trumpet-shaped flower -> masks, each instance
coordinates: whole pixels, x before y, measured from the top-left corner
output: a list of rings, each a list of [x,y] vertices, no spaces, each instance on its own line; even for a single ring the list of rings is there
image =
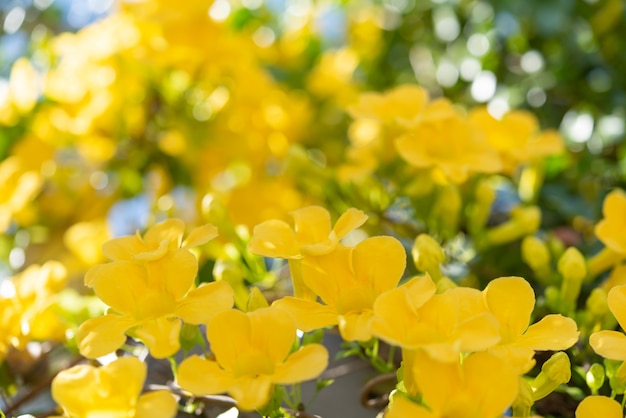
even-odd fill
[[[126,333],[143,341],[155,357],[164,357],[174,354],[179,348],[179,332],[183,321],[192,324],[208,323],[214,314],[232,308],[234,296],[232,288],[226,282],[213,282],[194,289],[194,281],[198,268],[196,257],[184,247],[204,243],[214,235],[213,227],[201,227],[192,232],[183,247],[179,249],[182,233],[181,223],[173,220],[155,226],[143,237],[126,237],[115,239],[112,244],[105,245],[107,256],[117,261],[93,267],[86,275],[85,281],[102,301],[111,308],[106,315],[88,320],[79,327],[77,336],[81,353],[90,358],[98,357],[112,352],[124,343]]]
[[[490,352],[506,360],[520,375],[529,371],[535,363],[534,356],[536,350],[564,350],[575,344],[579,335],[575,321],[570,318],[557,314],[546,315],[538,322],[529,326],[530,317],[535,305],[535,298],[533,289],[527,281],[520,277],[503,277],[491,281],[483,292],[485,300],[491,312],[498,321],[501,340],[496,346],[490,348]]]
[[[620,189],[615,189],[607,195],[604,201],[602,210],[604,218],[595,226],[595,233],[599,240],[608,248],[620,254],[626,254],[626,235],[622,234],[626,227],[626,217],[623,215],[626,214],[626,193]]]
[[[61,371],[54,379],[51,386],[53,399],[63,408],[65,417],[78,418],[94,418],[98,417],[117,418],[173,418],[177,412],[177,401],[169,391],[155,391],[141,395],[142,388],[146,377],[146,364],[134,357],[125,357],[117,359],[105,366],[98,368],[88,365],[80,365]]]
[[[445,99],[439,99],[428,104],[423,113],[416,123],[412,125],[406,133],[396,139],[396,147],[400,155],[410,164],[418,168],[435,169],[442,173],[447,180],[454,183],[464,183],[472,172],[495,173],[502,169],[500,158],[481,133],[454,109],[451,103]]]
[[[291,297],[286,297],[274,302],[273,306],[288,310],[296,317],[298,328],[306,331],[338,324],[341,335],[346,340],[366,341],[372,337],[370,326],[374,303],[381,294],[396,287],[405,269],[406,255],[402,244],[394,238],[385,236],[367,238],[353,248],[338,245],[332,253],[317,257],[308,257],[303,260],[302,275],[305,285],[317,295],[323,303]]]
[[[310,206],[290,212],[295,222],[293,228],[283,221],[277,220],[269,220],[256,226],[249,246],[250,252],[267,257],[293,259],[299,259],[306,255],[320,255],[327,254],[334,250],[338,242],[350,232],[359,227],[367,220],[367,216],[362,211],[351,208],[341,215],[332,229],[329,211],[319,206]]]
[[[371,326],[373,334],[388,342],[402,347],[406,364],[411,362],[412,351],[421,348],[435,359],[445,362],[453,362],[457,360],[460,353],[484,350],[496,344],[500,340],[496,321],[489,311],[479,290],[459,287],[451,289],[441,294],[434,295],[436,288],[430,277],[415,278],[403,285],[381,295],[374,304],[374,315]]]
[[[399,395],[394,396],[385,418],[404,418],[408,417],[427,418],[493,418],[500,417],[516,398],[519,390],[518,375],[502,360],[485,352],[475,353],[466,358],[463,362],[444,363],[436,361],[424,352],[419,352],[412,369],[405,370],[405,374],[412,373],[419,386],[423,405],[418,405]]]
[[[184,250],[207,243],[218,235],[217,229],[214,225],[207,224],[192,230],[183,242],[185,223],[179,219],[168,219],[151,227],[142,237],[138,231],[134,236],[124,236],[107,241],[102,248],[104,255],[115,261],[121,260],[132,261],[155,261],[166,255],[169,251]]]
[[[602,330],[594,333],[590,337],[589,342],[594,351],[601,356],[610,359],[624,361],[626,360],[626,336],[623,332],[606,330]],[[626,330],[626,285],[620,285],[614,287],[608,292],[607,303],[610,310],[617,320],[623,331]]]
[[[576,418],[594,418],[598,417],[607,418],[624,418],[623,408],[616,400],[603,396],[588,396],[581,401],[576,410],[575,414]]]
[[[227,392],[237,401],[239,407],[244,410],[253,410],[263,406],[269,401],[274,384],[291,384],[315,378],[326,368],[328,361],[328,351],[320,344],[309,344],[290,354],[296,335],[296,326],[292,317],[277,309],[269,307],[259,309],[246,313],[235,310],[226,311],[216,315],[209,325],[207,336],[215,359],[205,359],[195,355],[183,360],[178,369],[178,383],[180,387],[195,394],[215,394]]]
[[[333,251],[341,239],[353,230],[359,227],[367,220],[367,216],[362,211],[351,208],[341,215],[332,230],[329,211],[318,206],[310,206],[291,212],[294,222],[293,230],[286,222],[279,220],[270,220],[257,225],[254,229],[253,236],[249,244],[249,250],[253,253],[267,257],[290,259],[290,267],[295,297],[311,300],[315,298],[313,292],[304,284],[301,272],[301,259],[305,256],[312,255],[317,256],[327,254]]]

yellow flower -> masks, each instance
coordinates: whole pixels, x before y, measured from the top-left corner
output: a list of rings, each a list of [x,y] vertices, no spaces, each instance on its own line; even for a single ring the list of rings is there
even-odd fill
[[[455,183],[464,183],[472,172],[495,173],[502,169],[501,161],[493,148],[489,145],[484,136],[456,111],[451,103],[445,99],[438,99],[428,104],[421,117],[412,125],[406,133],[396,139],[396,147],[400,155],[410,164],[416,167],[426,169],[436,169],[449,181]]]
[[[420,352],[412,369],[404,372],[414,374],[419,387],[423,405],[418,405],[399,395],[394,397],[384,418],[404,418],[408,417],[441,418],[449,417],[460,418],[499,418],[515,399],[519,390],[518,376],[503,360],[484,352],[476,353],[467,357],[463,362],[444,363],[434,360],[424,352]]]
[[[620,189],[615,189],[607,195],[604,201],[602,210],[604,218],[595,226],[595,234],[602,243],[611,250],[621,254],[626,254],[626,236],[623,232],[626,228],[626,193]]]
[[[623,409],[619,403],[613,399],[603,396],[588,396],[581,401],[576,410],[575,414],[576,418],[595,418],[599,417],[606,418],[623,418],[624,416]]]
[[[186,241],[182,242],[183,223],[177,220],[169,220],[155,226],[148,231],[143,238],[139,235],[114,239],[104,245],[103,250],[106,255],[116,261],[96,266],[89,270],[85,278],[85,284],[93,288],[97,296],[111,308],[106,315],[91,319],[82,324],[77,333],[81,354],[92,359],[112,352],[124,343],[126,333],[143,341],[154,357],[166,357],[178,351],[181,320],[191,324],[205,324],[217,313],[232,307],[234,297],[232,288],[226,282],[214,282],[194,288],[194,281],[198,268],[197,259],[185,248],[206,242],[215,235],[214,227],[208,226],[198,228],[190,233]]]
[[[199,227],[191,231],[186,240],[182,241],[186,225],[179,219],[168,219],[151,227],[142,237],[138,232],[133,236],[125,236],[107,241],[102,248],[104,255],[113,260],[140,261],[156,261],[168,254],[190,254],[186,249],[204,244],[218,235],[216,227],[209,224]]]
[[[96,368],[90,365],[80,365],[61,371],[54,379],[51,386],[53,399],[63,408],[66,417],[77,418],[94,418],[98,417],[115,418],[173,418],[177,412],[177,401],[169,391],[157,391],[141,394],[147,371],[144,363],[134,357],[122,357],[102,367]]]
[[[195,394],[215,394],[227,392],[237,401],[239,407],[244,410],[253,410],[263,406],[269,401],[274,384],[291,384],[315,378],[326,368],[328,361],[328,351],[320,344],[309,344],[290,354],[296,335],[296,326],[292,317],[279,310],[271,308],[262,308],[246,313],[235,310],[226,311],[216,315],[209,325],[207,335],[215,360],[205,359],[195,355],[183,360],[178,369],[178,383],[180,387]]]
[[[601,356],[610,359],[624,361],[626,360],[626,336],[623,332],[608,330],[603,330],[593,333],[590,338],[589,342],[594,351]],[[620,285],[612,288],[608,293],[607,302],[609,308],[617,320],[623,330],[626,330],[626,285]]]
[[[483,292],[485,300],[491,312],[498,321],[501,341],[496,345],[488,351],[502,358],[521,375],[529,371],[535,363],[534,356],[536,350],[564,350],[576,343],[579,335],[575,321],[570,318],[557,314],[546,315],[538,322],[529,326],[530,317],[535,305],[535,298],[533,289],[527,281],[520,277],[502,277],[491,281]]]
[[[273,306],[288,310],[295,316],[298,328],[307,331],[327,326],[338,324],[341,335],[347,341],[367,341],[372,337],[370,326],[374,303],[381,294],[396,287],[404,271],[406,262],[406,254],[402,245],[397,239],[386,236],[366,238],[355,247],[348,247],[338,244],[334,251],[326,255],[305,258],[302,265],[302,276],[305,284],[323,303],[291,297],[285,297],[275,302]]]
[[[248,247],[250,252],[267,257],[284,258],[291,260],[299,260],[306,256],[317,256],[327,254],[333,251],[343,237],[360,226],[367,220],[367,216],[362,211],[351,208],[341,215],[331,230],[330,212],[319,206],[310,206],[291,212],[294,222],[294,229],[285,222],[280,220],[269,220],[258,225],[254,228],[253,235]],[[301,263],[291,261],[290,266],[295,296],[314,300],[314,296],[304,283],[301,274]]]
[[[249,245],[249,250],[253,253],[267,257],[294,259],[298,259],[306,255],[320,255],[327,254],[334,250],[339,241],[353,230],[361,226],[367,220],[367,216],[362,211],[351,208],[341,215],[332,230],[329,211],[320,206],[310,206],[290,212],[294,222],[294,228],[290,227],[286,222],[278,220],[270,220],[257,225],[254,229],[254,233]]]
[[[12,221],[27,220],[29,214],[27,213],[28,205],[35,197],[40,190],[42,184],[42,180],[40,174],[33,170],[26,170],[25,164],[19,157],[11,156],[0,163],[0,232],[6,231],[9,227]]]
[[[384,123],[390,123],[396,121],[397,119],[411,121],[418,117],[425,107],[429,99],[428,92],[420,86],[407,84],[393,88],[383,93],[366,92],[360,95],[357,103],[349,108],[348,111],[353,118],[358,119],[362,118],[377,119]]]
[[[483,300],[481,292],[475,289],[460,287],[451,289],[441,294],[434,295],[436,288],[430,277],[415,278],[403,285],[380,296],[374,304],[374,317],[371,325],[374,335],[403,348],[403,357],[406,362],[411,362],[412,351],[421,348],[435,359],[445,362],[455,362],[461,353],[483,350],[497,343],[499,339],[497,324]]]
[[[490,145],[499,152],[503,165],[503,170],[511,174],[515,168],[521,164],[551,155],[557,154],[565,150],[562,138],[554,131],[539,132],[539,125],[537,119],[532,113],[522,110],[514,110],[506,113],[499,119],[494,118],[485,107],[479,107],[472,110],[469,115],[469,121],[484,132]]]

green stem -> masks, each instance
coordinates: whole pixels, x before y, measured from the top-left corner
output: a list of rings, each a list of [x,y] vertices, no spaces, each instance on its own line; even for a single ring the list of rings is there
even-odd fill
[[[177,368],[178,366],[174,357],[173,356],[169,356],[168,359],[173,375],[174,379],[177,379]]]

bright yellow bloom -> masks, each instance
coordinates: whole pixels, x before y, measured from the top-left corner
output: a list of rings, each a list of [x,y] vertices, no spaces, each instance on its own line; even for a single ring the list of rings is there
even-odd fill
[[[623,409],[620,404],[616,400],[603,396],[588,396],[581,401],[576,410],[576,418],[596,418],[600,417],[605,418],[623,418],[624,416]]]
[[[602,210],[604,218],[595,226],[595,234],[602,243],[612,251],[622,254],[626,254],[626,234],[622,233],[626,230],[626,193],[620,189],[615,189],[607,195],[604,201]]]
[[[496,344],[500,340],[496,321],[483,300],[481,292],[475,289],[460,287],[451,289],[441,294],[434,295],[436,288],[430,277],[415,278],[403,285],[381,295],[374,304],[374,317],[371,325],[373,334],[388,342],[403,347],[404,361],[411,362],[412,351],[421,348],[435,359],[445,362],[455,362],[461,353],[483,350]]]
[[[367,238],[354,247],[348,247],[338,244],[333,252],[317,257],[308,257],[303,260],[302,273],[304,284],[318,296],[323,303],[291,297],[283,297],[272,305],[287,310],[296,316],[298,328],[307,331],[337,324],[342,337],[348,341],[366,341],[371,338],[370,321],[373,314],[373,307],[377,298],[383,293],[396,287],[404,272],[406,261],[406,254],[402,245],[397,239],[385,236]]]
[[[143,238],[139,235],[114,239],[103,246],[104,254],[117,261],[95,266],[85,276],[85,284],[93,288],[97,296],[111,308],[106,315],[86,321],[79,329],[77,336],[81,353],[86,357],[95,358],[112,352],[124,343],[126,333],[144,342],[154,357],[167,357],[179,350],[179,332],[183,321],[192,324],[205,324],[217,313],[233,307],[233,289],[226,282],[213,282],[194,289],[194,281],[198,268],[198,263],[194,255],[186,249],[190,246],[202,244],[215,236],[215,228],[207,225],[196,229],[190,233],[186,241],[182,242],[184,224],[178,220],[169,220],[156,225],[147,232]]]
[[[367,220],[367,216],[362,211],[351,208],[341,215],[332,229],[329,211],[319,206],[310,206],[290,212],[295,222],[293,228],[283,221],[277,220],[269,220],[256,226],[249,246],[250,252],[267,257],[293,259],[298,259],[306,255],[320,255],[327,254],[334,250],[339,241],[353,230],[361,226]]]
[[[168,219],[150,228],[142,237],[138,232],[133,236],[127,236],[113,239],[105,243],[102,248],[104,255],[113,260],[140,261],[156,261],[167,255],[174,256],[174,254],[191,254],[186,249],[204,244],[218,235],[217,228],[209,224],[197,228],[191,231],[186,240],[183,241],[185,226],[184,222],[179,219]]]
[[[601,356],[610,359],[624,361],[626,360],[626,336],[623,332],[608,330],[603,330],[593,333],[590,338],[589,342],[594,351]],[[614,287],[609,291],[607,299],[608,307],[616,319],[623,330],[626,330],[626,285],[620,285]]]
[[[291,212],[294,222],[294,228],[282,220],[270,220],[257,225],[254,229],[252,238],[249,244],[250,252],[267,257],[284,258],[291,260],[299,260],[306,256],[317,256],[327,254],[333,251],[341,239],[353,230],[361,226],[367,220],[367,216],[362,211],[351,208],[341,215],[331,230],[330,213],[322,207],[316,206],[310,206]],[[290,262],[291,272],[295,296],[314,300],[314,296],[302,281],[300,261]]]
[[[488,143],[482,134],[454,109],[453,105],[447,99],[438,99],[428,104],[421,117],[407,132],[396,140],[396,147],[400,155],[410,164],[418,168],[435,169],[449,181],[455,183],[464,183],[471,173],[494,173],[499,171],[503,168],[496,152]]]
[[[499,152],[506,173],[512,173],[515,168],[521,164],[551,155],[558,154],[564,150],[564,144],[562,139],[557,133],[552,131],[540,132],[537,117],[528,111],[520,110],[509,111],[499,119],[494,118],[485,107],[479,107],[472,110],[469,115],[469,121],[484,132],[490,145]]]
[[[565,350],[577,342],[579,333],[575,321],[571,319],[558,314],[545,315],[539,322],[529,326],[530,317],[535,305],[535,297],[533,289],[527,281],[520,277],[502,277],[491,281],[483,292],[485,300],[491,312],[498,321],[501,341],[488,351],[503,359],[521,375],[529,371],[535,363],[534,356],[536,350]]]
[[[169,391],[157,391],[141,394],[147,371],[146,364],[134,357],[122,357],[105,366],[98,368],[88,365],[80,365],[61,371],[54,379],[51,386],[53,399],[63,408],[65,417],[80,418],[171,418],[177,414],[177,401]]]
[[[466,358],[463,362],[444,363],[434,360],[424,352],[419,352],[412,370],[404,370],[405,375],[412,372],[418,384],[424,405],[418,405],[397,394],[393,399],[384,418],[444,418],[448,417],[461,418],[493,418],[500,417],[516,397],[519,390],[518,375],[502,360],[485,352],[475,353]]]
[[[207,335],[215,359],[205,359],[195,355],[183,360],[178,369],[178,383],[180,387],[195,394],[216,394],[227,392],[237,401],[238,407],[244,410],[253,410],[263,406],[269,401],[274,384],[291,384],[315,378],[326,368],[328,361],[328,351],[320,344],[309,344],[290,354],[296,335],[296,326],[292,317],[284,312],[271,307],[262,308],[246,313],[235,310],[226,311],[216,315],[209,325]]]

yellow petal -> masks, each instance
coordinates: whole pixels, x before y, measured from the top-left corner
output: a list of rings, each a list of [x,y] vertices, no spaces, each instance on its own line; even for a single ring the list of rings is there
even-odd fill
[[[136,407],[135,418],[172,418],[176,416],[178,407],[178,403],[172,393],[164,390],[150,392],[140,397]]]
[[[218,228],[211,224],[207,224],[196,228],[191,231],[183,243],[181,247],[185,249],[198,246],[205,244],[218,236]]]
[[[262,407],[269,401],[273,387],[270,378],[266,376],[260,376],[253,378],[247,378],[239,379],[237,383],[229,389],[229,392],[237,402],[237,407],[242,410],[247,411],[251,411]]]
[[[488,353],[480,352],[471,355],[465,359],[462,366],[465,379],[465,387],[467,388],[471,402],[479,406],[481,412],[480,416],[489,417],[493,417],[500,416],[514,401],[519,391],[518,375],[502,360]]]
[[[623,190],[619,189],[613,189],[606,197],[603,203],[603,210],[602,210],[604,218],[613,219],[621,219],[626,211],[626,194]]]
[[[425,168],[430,167],[434,164],[423,148],[419,143],[418,137],[412,133],[408,133],[399,137],[395,141],[395,146],[402,158],[404,159],[412,165],[419,168]]]
[[[370,326],[372,315],[373,317],[373,311],[369,310],[365,310],[360,312],[349,312],[346,314],[339,316],[338,325],[342,338],[347,341],[367,341],[372,338],[372,334]]]
[[[552,314],[543,317],[540,321],[530,326],[524,334],[514,344],[517,346],[524,346],[536,350],[544,351],[549,350],[553,351],[566,350],[577,342],[579,333],[575,321],[570,318],[556,314]]]
[[[364,224],[369,217],[362,211],[354,208],[350,208],[341,215],[335,224],[333,228],[335,235],[338,239],[342,239],[344,237],[350,232]]]
[[[115,396],[134,401],[138,398],[142,390],[147,373],[147,365],[136,357],[120,357],[107,365],[98,369],[100,374],[99,381],[94,383],[99,383],[105,387],[109,387],[116,392]],[[123,386],[119,384],[123,382]]]
[[[455,395],[459,394],[462,388],[461,376],[461,370],[458,359],[452,362],[440,362],[432,358],[423,351],[417,351],[413,359],[412,370],[405,370],[405,373],[412,373],[422,394],[424,402],[428,405],[433,412],[443,415],[444,410],[446,406]]]
[[[144,321],[140,326],[133,330],[133,334],[145,344],[154,358],[164,358],[175,354],[180,348],[179,338],[180,330],[182,325],[181,321],[177,319],[157,318],[158,319]]]
[[[429,276],[421,277],[417,277],[399,287],[383,293],[376,300],[373,307],[374,315],[370,325],[373,334],[392,344],[403,345],[407,343],[410,332],[419,318],[417,309],[433,296],[436,290],[435,285],[432,281]]]
[[[177,305],[174,315],[180,317],[186,322],[192,324],[208,324],[215,314],[224,311],[233,307],[234,299],[234,293],[232,288],[228,283],[221,281],[203,284],[199,287],[189,292]]]
[[[235,384],[236,379],[220,368],[218,364],[214,361],[207,360],[196,355],[192,355],[181,362],[177,371],[177,381],[179,386],[185,390],[197,395],[218,394],[226,392],[231,386]]]
[[[385,418],[405,418],[409,417],[414,418],[440,418],[440,416],[429,411],[424,407],[413,402],[400,395],[396,395],[390,404],[388,410],[384,415]]]
[[[164,241],[169,241],[170,245],[170,248],[175,248],[180,247],[185,228],[185,224],[182,220],[173,218],[174,219],[168,219],[153,226],[146,232],[143,238],[144,242],[148,245],[157,245]]]
[[[293,211],[289,214],[294,218],[294,229],[298,242],[302,245],[308,245],[322,243],[328,240],[331,231],[330,216],[327,210],[319,206],[311,206]]]
[[[593,333],[589,339],[589,343],[595,352],[601,356],[613,360],[617,360],[626,361],[626,335],[620,332],[614,331],[603,330],[598,332]]]
[[[626,330],[626,284],[621,286],[617,286],[611,289],[608,294],[607,301],[609,308],[615,317],[618,321],[623,330]]]
[[[249,318],[245,313],[233,309],[216,314],[208,325],[207,335],[212,351],[215,355],[219,364],[226,370],[231,371],[235,368],[242,354],[250,350],[251,346],[251,326]]]
[[[255,226],[252,238],[248,245],[249,251],[255,254],[267,257],[278,258],[296,258],[300,256],[300,247],[296,239],[295,233],[289,225],[285,222],[277,220],[270,220]]]
[[[319,344],[308,344],[303,347],[289,356],[285,362],[276,367],[274,374],[272,376],[272,382],[279,384],[291,384],[316,378],[325,370],[328,364],[328,352],[325,347]]]
[[[616,401],[610,398],[603,396],[589,396],[584,398],[577,408],[575,414],[576,418],[596,418],[600,417],[605,418],[623,418],[623,413],[621,405]]]
[[[91,382],[95,382],[97,373],[94,367],[89,365],[78,365],[62,371],[53,379],[51,387],[51,393],[53,398],[65,411],[69,416],[85,416],[89,409],[89,400],[85,399]],[[90,398],[95,397],[92,394]]]
[[[354,248],[352,260],[355,275],[358,282],[371,286],[378,295],[396,287],[404,272],[406,264],[406,253],[401,243],[395,238],[388,236],[380,236],[365,239]]]
[[[481,351],[493,346],[500,341],[500,337],[498,323],[490,313],[487,312],[475,315],[460,323],[457,329],[455,337],[459,343],[459,349],[463,352],[470,352]]]
[[[89,278],[95,293],[104,303],[118,312],[125,313],[132,313],[136,307],[138,299],[147,292],[146,271],[140,264],[128,261],[116,261],[98,266],[98,268],[90,270],[92,273]]]
[[[79,350],[82,355],[88,358],[97,358],[113,352],[126,342],[125,332],[137,323],[126,316],[122,316],[111,314],[90,319],[81,324],[77,332],[77,337]]]
[[[115,238],[105,242],[102,246],[102,253],[108,258],[112,260],[126,260],[128,261],[132,260],[132,256],[146,250],[145,244],[135,236],[125,236],[123,237]]]
[[[522,347],[510,345],[498,345],[493,347],[489,348],[488,352],[502,359],[520,376],[530,371],[537,361],[534,360],[535,352],[533,349],[526,347]]]
[[[145,264],[151,285],[160,289],[164,289],[177,301],[181,299],[193,286],[198,269],[198,262],[195,256],[187,250],[180,249],[176,249],[169,252],[163,257],[155,261],[149,262]]]
[[[249,318],[251,326],[251,344],[265,355],[273,365],[283,362],[289,353],[296,337],[296,326],[293,316],[289,315],[285,315],[285,312],[279,309],[269,307],[256,310],[247,314]]]
[[[338,315],[332,308],[313,301],[309,301],[292,297],[284,297],[272,303],[272,307],[283,309],[292,314],[295,320],[297,328],[303,331],[308,332],[317,329],[329,326],[336,325],[338,321]]]
[[[491,281],[483,292],[487,304],[490,310],[498,321],[504,333],[511,338],[519,336],[525,331],[528,326],[535,301],[534,291],[528,282],[520,277],[503,277]],[[509,342],[505,336],[503,343]]]
[[[355,280],[351,263],[351,259],[353,248],[349,248],[339,244],[334,250],[328,254],[319,256],[307,256],[302,260],[301,269],[302,279],[306,287],[321,298],[323,302],[329,305],[335,305],[338,300],[340,289],[345,289],[350,288],[357,284]]]

